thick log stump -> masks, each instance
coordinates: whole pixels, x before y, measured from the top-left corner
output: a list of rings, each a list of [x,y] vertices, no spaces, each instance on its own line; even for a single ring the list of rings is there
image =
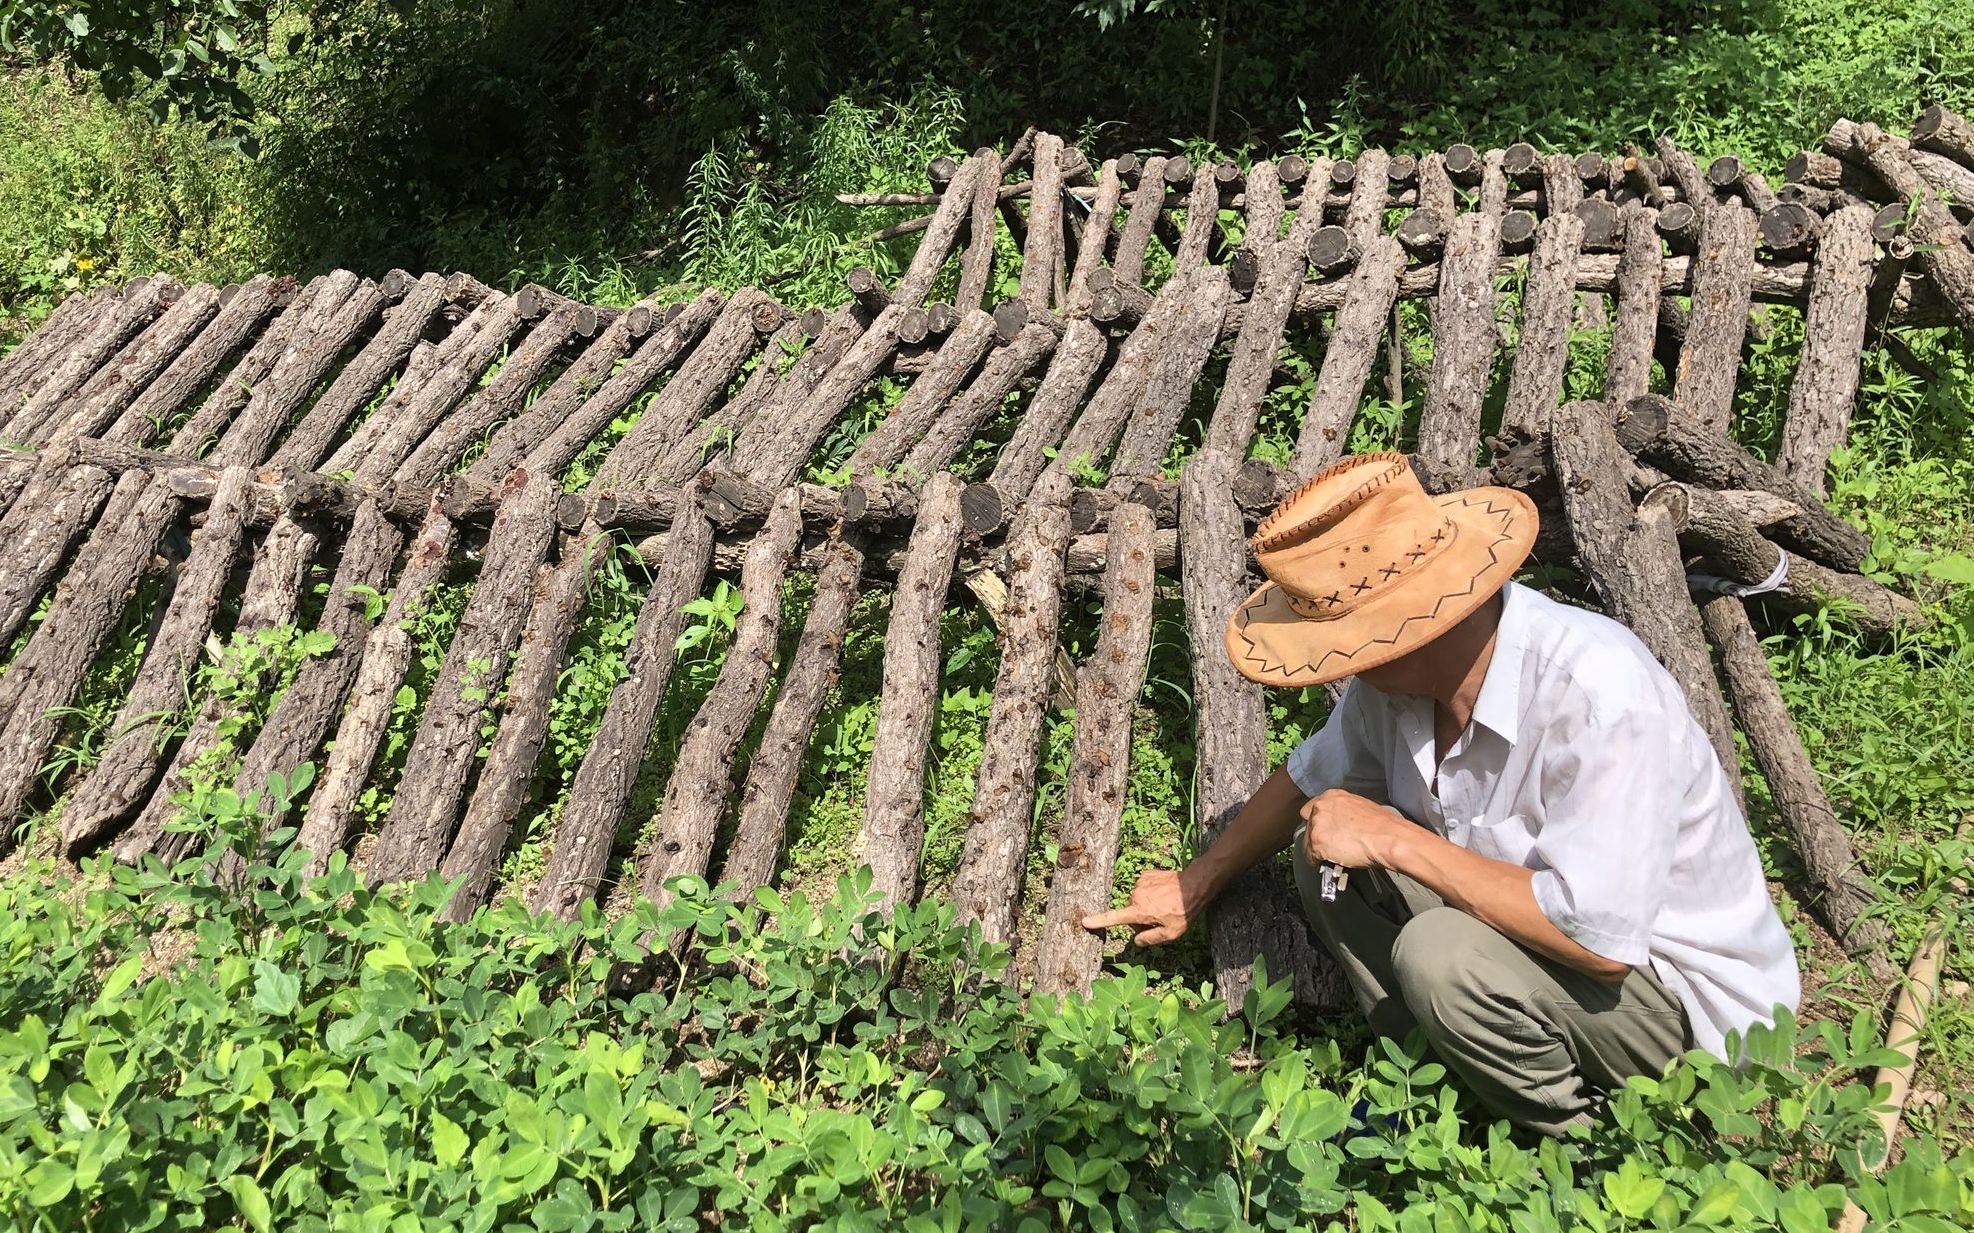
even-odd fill
[[[1692,711],[1713,744],[1738,801],[1741,795],[1740,765],[1732,730],[1695,609],[1687,593],[1686,575],[1672,523],[1662,509],[1634,510],[1623,465],[1624,455],[1601,403],[1576,402],[1559,409],[1552,420],[1551,449],[1578,561],[1609,613],[1632,629],[1679,683]]]
[[[1188,462],[1181,480],[1180,530],[1186,615],[1191,644],[1196,737],[1198,742],[1197,825],[1202,850],[1218,837],[1268,775],[1266,708],[1262,688],[1238,674],[1223,650],[1226,621],[1248,592],[1244,521],[1232,495],[1238,466],[1234,457],[1215,451],[1203,451]],[[1272,863],[1249,871],[1221,896],[1209,919],[1217,994],[1230,1007],[1240,1007],[1252,982],[1255,959],[1264,958],[1270,979],[1293,981],[1298,1000],[1310,1006],[1341,1006],[1344,994],[1336,967],[1311,943],[1294,893]]]
[[[871,866],[875,889],[886,906],[909,904],[916,898],[924,833],[923,807],[925,754],[939,693],[940,647],[938,624],[959,548],[961,480],[943,471],[927,482],[921,509],[895,589],[886,636],[882,686],[867,783],[863,823],[854,847],[859,859]]]
[[[1102,624],[1095,650],[1079,668],[1075,725],[1066,808],[1035,965],[1035,989],[1047,993],[1086,991],[1102,965],[1103,939],[1082,926],[1085,915],[1109,907],[1129,772],[1132,717],[1144,679],[1151,638],[1151,612],[1154,589],[1153,518],[1146,508],[1126,503],[1113,516],[1109,559],[1105,570]]]
[[[1044,717],[1054,687],[1065,550],[1068,539],[1068,476],[1051,476],[1032,495],[1009,541],[1008,561],[1011,568],[1004,623],[999,636],[1001,655],[963,849],[950,894],[963,920],[979,921],[985,941],[1007,943],[1014,941],[1023,879],[1027,863]]]
[[[713,553],[712,525],[696,511],[674,522],[666,537],[659,573],[639,612],[637,626],[626,654],[626,676],[613,691],[600,727],[582,762],[553,837],[545,871],[529,902],[532,909],[572,920],[599,889],[677,654],[674,644],[685,623],[682,606],[699,595]]]

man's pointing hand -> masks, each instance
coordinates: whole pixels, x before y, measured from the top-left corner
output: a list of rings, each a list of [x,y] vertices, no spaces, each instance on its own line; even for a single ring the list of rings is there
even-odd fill
[[[1081,923],[1087,930],[1100,931],[1117,926],[1142,927],[1133,939],[1138,945],[1149,946],[1173,941],[1184,934],[1191,923],[1193,904],[1179,873],[1171,870],[1150,870],[1141,875],[1125,907],[1086,915]]]

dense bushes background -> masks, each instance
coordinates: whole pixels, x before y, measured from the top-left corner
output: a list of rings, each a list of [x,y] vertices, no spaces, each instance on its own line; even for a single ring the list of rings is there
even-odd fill
[[[1831,0],[1478,0],[1367,0],[1288,5],[1256,0],[1099,0],[1098,4],[788,0],[721,5],[580,0],[301,0],[273,10],[266,63],[242,24],[242,77],[258,161],[206,141],[233,130],[185,117],[154,130],[144,106],[168,107],[177,95],[137,81],[135,101],[105,103],[94,77],[21,52],[0,85],[0,303],[19,313],[63,287],[155,268],[233,278],[254,270],[469,268],[486,279],[539,279],[618,300],[677,280],[774,282],[793,301],[837,295],[843,241],[885,220],[832,203],[839,190],[920,186],[926,153],[1008,141],[1030,122],[1079,137],[1095,153],[1176,146],[1233,153],[1443,146],[1455,140],[1606,149],[1666,131],[1704,151],[1740,153],[1772,167],[1846,113],[1903,124],[1923,99],[1974,103],[1974,9],[1955,0],[1919,0],[1894,11]],[[8,1],[0,17],[93,8]],[[172,5],[196,35],[200,15],[238,5]],[[178,27],[161,36],[165,55],[187,37]]]

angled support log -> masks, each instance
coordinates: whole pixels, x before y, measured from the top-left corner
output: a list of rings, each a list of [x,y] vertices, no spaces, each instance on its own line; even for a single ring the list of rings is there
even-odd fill
[[[722,455],[727,445],[740,436],[769,402],[779,388],[792,359],[801,352],[804,339],[801,318],[792,318],[781,325],[767,340],[758,363],[739,392],[678,441],[652,466],[649,479],[658,484],[682,484],[697,475],[711,460]]]
[[[984,177],[998,184],[998,158],[976,154],[969,157],[946,186],[944,194],[906,271],[901,277],[893,297],[894,304],[907,308],[919,307],[923,304],[955,243],[962,225],[969,217],[978,180]]]
[[[348,689],[350,703],[337,719],[333,743],[309,800],[294,843],[311,854],[309,870],[319,874],[350,834],[357,800],[385,735],[393,702],[408,669],[414,648],[409,627],[428,610],[434,587],[444,580],[458,537],[457,527],[435,504],[411,544],[383,615],[366,635]],[[334,680],[325,683],[324,698],[335,697],[334,707],[342,706]]]
[[[1736,202],[1724,202],[1709,207],[1703,218],[1699,252],[1693,268],[1692,317],[1673,380],[1674,395],[1703,424],[1720,433],[1728,429],[1733,405],[1734,383],[1751,302],[1755,254],[1754,215]]]
[[[939,347],[930,366],[916,379],[895,408],[852,453],[846,465],[853,476],[864,477],[896,465],[944,411],[996,338],[995,318],[984,310],[972,309]]]
[[[1915,210],[1907,233],[1915,246],[1916,261],[1930,276],[1964,333],[1974,338],[1974,253],[1961,240],[1958,222],[1914,164],[1916,155],[1904,141],[1886,134],[1874,124],[1857,124],[1849,135],[1848,154],[1864,164],[1888,186],[1900,203],[1911,203]]]
[[[1624,217],[1624,250],[1616,269],[1616,311],[1604,393],[1608,405],[1619,406],[1648,392],[1659,319],[1663,256],[1653,217],[1642,205],[1628,205]]]
[[[372,886],[420,878],[437,868],[450,844],[488,706],[505,681],[555,528],[552,512],[558,491],[552,477],[516,470],[504,487],[502,503],[491,530],[480,576],[450,644],[405,759],[405,770],[379,834],[366,877]]]
[[[8,418],[0,421],[1,428],[22,405],[45,375],[49,364],[89,331],[103,314],[113,311],[112,302],[122,298],[118,288],[103,286],[90,293],[72,292],[33,330],[0,360],[0,413]]]
[[[149,442],[194,394],[217,374],[222,364],[296,293],[292,280],[261,275],[240,286],[206,327],[172,358],[165,370],[149,382],[103,434],[110,439],[140,443]]]
[[[1804,326],[1804,342],[1790,396],[1777,463],[1785,475],[1810,491],[1821,493],[1826,487],[1826,470],[1831,453],[1847,441],[1851,411],[1858,392],[1874,252],[1869,232],[1870,212],[1866,206],[1843,208],[1827,218],[1812,267],[1810,300]]]
[[[1115,158],[1104,162],[1100,171],[1096,194],[1091,204],[1063,303],[1063,312],[1073,315],[1087,314],[1090,307],[1089,277],[1103,265],[1121,195],[1121,183]]]
[[[640,487],[655,462],[696,426],[717,399],[723,395],[749,357],[760,347],[761,337],[756,322],[758,312],[771,303],[764,292],[749,288],[735,292],[662,389],[600,466],[592,483],[601,490]]]
[[[110,495],[116,479],[106,469],[76,464],[73,451],[56,445],[40,455],[5,516],[0,518],[0,645],[8,645],[20,631],[71,549],[85,536]]]
[[[427,488],[440,482],[474,442],[517,413],[554,358],[580,333],[581,306],[564,304],[542,317],[501,365],[493,379],[472,394],[432,430],[397,469],[396,476],[404,484]]]
[[[487,483],[498,483],[564,422],[581,402],[600,389],[610,377],[618,361],[628,354],[639,337],[649,336],[637,334],[635,327],[642,317],[647,325],[652,305],[644,302],[618,315],[555,380],[544,394],[497,430],[484,453],[466,470],[466,474]],[[429,456],[418,465],[429,468]]]
[[[1084,915],[1109,907],[1128,783],[1132,716],[1143,684],[1150,644],[1154,584],[1153,521],[1149,509],[1126,503],[1112,519],[1100,633],[1095,648],[1079,670],[1068,798],[1035,963],[1035,989],[1046,994],[1088,989],[1102,963],[1103,939],[1082,926]]]
[[[196,458],[244,408],[253,392],[266,380],[289,346],[314,328],[313,315],[318,303],[341,302],[357,284],[356,276],[344,270],[312,280],[296,293],[212,389],[187,419],[174,430],[165,447],[168,452]]]
[[[1732,728],[1694,607],[1688,596],[1686,575],[1672,521],[1665,510],[1654,507],[1634,510],[1623,465],[1625,455],[1601,404],[1578,401],[1556,411],[1550,435],[1553,460],[1579,562],[1610,615],[1629,626],[1680,685],[1693,714],[1707,734],[1738,800],[1741,796],[1740,763]]]
[[[1138,183],[1128,199],[1126,224],[1119,238],[1111,267],[1120,281],[1136,285],[1143,282],[1145,251],[1163,210],[1167,186],[1164,174],[1166,158],[1154,156],[1145,161]]]
[[[144,658],[110,729],[108,747],[73,792],[60,814],[62,848],[70,853],[94,843],[117,820],[141,804],[154,781],[162,754],[156,728],[192,702],[186,687],[196,674],[212,622],[244,531],[250,470],[235,466],[224,471],[203,525],[197,530],[162,619],[146,647]]]
[[[1219,182],[1213,174],[1195,174],[1187,199],[1185,223],[1178,246],[1174,253],[1174,270],[1204,265],[1208,260],[1213,242],[1218,232]]]
[[[781,491],[762,529],[750,543],[740,579],[743,606],[717,680],[686,730],[669,778],[655,828],[639,860],[642,894],[662,904],[669,899],[666,883],[674,877],[706,875],[726,801],[730,796],[733,757],[759,706],[769,680],[780,626],[783,584],[802,531],[800,495],[792,488]]]
[[[1223,831],[1269,774],[1266,706],[1261,687],[1238,674],[1222,648],[1226,620],[1248,593],[1244,522],[1232,495],[1238,468],[1234,456],[1205,450],[1189,461],[1183,474],[1180,516],[1182,576],[1191,646],[1196,738],[1198,742],[1197,827],[1202,851]],[[1209,920],[1217,994],[1230,1007],[1239,1007],[1251,985],[1255,960],[1262,957],[1272,980],[1292,979],[1298,1000],[1312,1006],[1341,1006],[1343,991],[1336,966],[1310,942],[1295,896],[1271,862],[1248,872],[1222,895]]]
[[[1059,453],[1048,465],[1048,470],[1067,470],[1080,463],[1099,464],[1107,457],[1138,403],[1151,374],[1205,274],[1201,269],[1177,273],[1160,291],[1150,311],[1121,346],[1115,362],[1066,435]]]
[[[1224,267],[1198,266],[1190,295],[1178,307],[1168,339],[1146,379],[1130,421],[1124,431],[1108,473],[1108,487],[1123,491],[1139,480],[1157,474],[1219,336],[1231,292]]]
[[[1086,320],[1072,319],[1053,351],[1048,368],[1020,423],[998,458],[988,483],[997,494],[1008,494],[1018,503],[1033,486],[1049,462],[1048,453],[1063,437],[1083,397],[1110,350],[1108,337]],[[992,521],[996,527],[1012,511],[1010,507]]]
[[[887,363],[899,345],[899,327],[906,310],[895,303],[879,313],[861,333],[840,352],[840,359],[817,378],[804,396],[785,405],[785,413],[758,416],[754,425],[736,442],[731,452],[750,481],[770,489],[784,486],[798,477],[811,451],[873,376]]]
[[[168,308],[49,415],[47,436],[84,436],[99,433],[117,420],[148,384],[161,375],[184,348],[219,312],[220,290],[206,283],[190,287]]]
[[[1056,474],[1037,487],[1010,537],[1008,595],[1000,638],[1001,654],[962,853],[950,893],[962,919],[978,921],[986,941],[1010,944],[1015,938],[1019,901],[1028,857],[1044,719],[1055,681],[1065,548],[1068,540],[1069,477]]]
[[[1014,338],[991,352],[972,382],[945,406],[915,446],[905,455],[898,469],[910,483],[917,484],[936,472],[943,470],[999,411],[1007,394],[1045,362],[1058,345],[1058,335],[1043,324],[1025,325]]]
[[[385,312],[383,323],[289,434],[273,457],[278,464],[305,470],[314,469],[330,451],[331,446],[389,377],[403,366],[447,302],[446,280],[438,274],[426,274],[409,287],[401,300]]]
[[[626,676],[613,691],[596,736],[582,762],[552,839],[546,869],[530,900],[531,909],[571,920],[600,887],[676,657],[675,642],[684,624],[683,605],[699,594],[713,553],[712,523],[696,512],[675,522],[667,535],[658,575],[644,601],[626,658]]]
[[[1389,193],[1389,156],[1382,149],[1372,148],[1362,152],[1355,161],[1357,175],[1341,225],[1360,251],[1367,249],[1371,243],[1383,235],[1383,220]]]
[[[1434,359],[1418,430],[1417,457],[1440,486],[1455,488],[1467,486],[1475,473],[1474,459],[1480,444],[1482,401],[1489,381],[1495,342],[1493,274],[1499,250],[1500,219],[1486,212],[1461,215],[1451,226],[1441,267],[1439,294],[1433,309]]]
[[[385,299],[375,284],[363,279],[329,312],[322,311],[328,306],[319,302],[312,328],[299,329],[289,347],[259,384],[215,445],[210,459],[223,465],[261,463],[288,426],[294,414],[343,353],[376,319]]]
[[[1523,315],[1508,384],[1502,422],[1503,431],[1529,433],[1539,431],[1561,399],[1568,360],[1575,292],[1574,266],[1582,246],[1583,224],[1574,214],[1552,215],[1538,225],[1523,302]]]
[[[699,295],[671,321],[644,341],[623,365],[575,407],[527,453],[523,468],[531,474],[550,475],[560,471],[661,375],[681,361],[721,311],[726,300],[722,292],[710,288]]]
[[[1349,432],[1378,352],[1380,339],[1396,301],[1400,275],[1406,262],[1403,248],[1394,237],[1381,236],[1369,242],[1350,279],[1342,307],[1338,310],[1316,385],[1304,417],[1290,469],[1295,476],[1312,476],[1341,457],[1348,445]]]
[[[62,417],[63,405],[131,340],[148,327],[185,291],[182,286],[169,280],[155,279],[133,285],[107,312],[98,316],[88,331],[50,359],[41,378],[7,422],[1,434],[13,440],[39,442],[46,439]]]
[[[866,790],[864,819],[853,849],[873,870],[874,888],[887,907],[909,904],[916,899],[924,834],[923,803],[925,754],[937,701],[940,664],[939,619],[959,549],[961,480],[942,471],[929,480],[904,562],[899,571],[886,637],[881,692]]]
[[[1254,164],[1247,173],[1244,200],[1245,228],[1242,246],[1282,239],[1282,226],[1285,216],[1285,206],[1277,165],[1273,162],[1264,160]]]
[[[1772,536],[1785,546],[1842,572],[1856,572],[1870,550],[1870,538],[1824,507],[1818,497],[1723,434],[1706,430],[1672,401],[1656,395],[1645,395],[1626,405],[1616,416],[1617,440],[1638,459],[1676,479],[1714,489],[1744,489],[1764,491],[1794,503],[1800,512],[1770,528]]]
[[[1880,980],[1890,977],[1890,938],[1882,918],[1868,915],[1878,896],[1860,874],[1858,854],[1825,793],[1740,599],[1731,595],[1711,595],[1698,600],[1704,627],[1718,654],[1734,710],[1804,871],[1802,888],[1810,912]]]
[[[843,642],[861,578],[864,554],[852,539],[839,537],[830,539],[817,572],[815,589],[797,648],[776,695],[774,706],[740,792],[738,822],[717,881],[736,884],[741,897],[773,881],[804,754],[819,713],[837,676]]]
[[[966,246],[962,256],[960,277],[955,299],[956,306],[963,310],[980,308],[991,285],[996,246],[995,219],[1000,187],[998,174],[976,178],[969,209]]]
[[[1037,133],[1034,144],[1035,178],[1021,274],[1021,301],[1035,311],[1046,311],[1056,302],[1054,292],[1064,258],[1062,214],[1063,179],[1060,161],[1063,150],[1063,141],[1053,134]]]

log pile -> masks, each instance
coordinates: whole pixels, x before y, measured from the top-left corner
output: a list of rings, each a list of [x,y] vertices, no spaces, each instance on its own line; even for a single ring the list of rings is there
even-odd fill
[[[1201,838],[1220,827],[1267,771],[1263,698],[1222,663],[1216,632],[1253,577],[1241,540],[1287,488],[1347,453],[1367,390],[1420,406],[1415,465],[1439,489],[1487,479],[1525,489],[1545,513],[1538,554],[1567,565],[1674,670],[1738,784],[1737,726],[1799,851],[1810,908],[1872,964],[1883,956],[1846,836],[1814,775],[1754,638],[1758,625],[1820,608],[1876,641],[1925,621],[1915,601],[1860,572],[1870,544],[1822,504],[1825,468],[1846,437],[1864,349],[1890,323],[1974,328],[1973,129],[1934,107],[1905,139],[1847,120],[1790,163],[1779,191],[1732,157],[1704,161],[1667,140],[1611,158],[1514,148],[1196,168],[1181,156],[1093,158],[1050,133],[928,167],[928,191],[849,198],[878,210],[928,209],[884,226],[837,307],[794,311],[756,289],[611,310],[535,287],[505,294],[463,275],[266,277],[225,289],[151,277],[69,298],[0,365],[0,835],[53,805],[63,851],[177,857],[197,839],[170,825],[180,793],[202,779],[256,793],[306,760],[322,770],[288,823],[318,866],[362,837],[370,881],[459,877],[455,917],[485,902],[526,807],[599,550],[624,540],[653,566],[624,667],[552,825],[532,907],[570,917],[620,876],[661,898],[671,877],[709,874],[746,892],[775,879],[808,746],[860,594],[892,597],[859,856],[890,903],[921,893],[928,757],[943,668],[939,617],[957,591],[994,596],[1003,654],[952,896],[993,941],[1017,940],[1048,710],[1074,703],[1074,758],[1035,960],[1042,988],[1086,986],[1104,953],[1073,921],[1109,899],[1155,592],[1181,602],[1194,646]],[[1335,1003],[1341,985],[1304,936],[1278,872],[1258,870],[1212,925],[1218,987],[1237,1004],[1259,954],[1309,1002]],[[688,723],[661,795],[638,817],[631,802],[675,674],[683,607],[728,577],[746,598],[725,664]],[[1806,335],[1776,462],[1736,442],[1735,381],[1752,305],[1803,309]],[[164,592],[121,712],[89,765],[44,776],[84,681],[150,577]],[[263,710],[201,692],[198,665],[216,642],[303,622],[328,638],[290,677],[246,682],[277,694]],[[1316,333],[1327,340],[1283,461],[1249,457],[1285,344]],[[415,716],[394,718],[435,587],[471,581],[473,589]],[[1570,331],[1610,324],[1602,398],[1564,405]],[[1436,346],[1422,386],[1406,388],[1399,305],[1428,301]],[[1078,665],[1055,642],[1071,589],[1102,597],[1098,640]],[[1022,259],[1018,291],[988,303],[1001,227]],[[883,421],[843,445],[878,380],[905,386]],[[797,573],[814,578],[802,628],[783,630],[778,596]],[[1497,292],[1508,275],[1523,286],[1510,357]],[[758,718],[760,753],[735,765]]]

